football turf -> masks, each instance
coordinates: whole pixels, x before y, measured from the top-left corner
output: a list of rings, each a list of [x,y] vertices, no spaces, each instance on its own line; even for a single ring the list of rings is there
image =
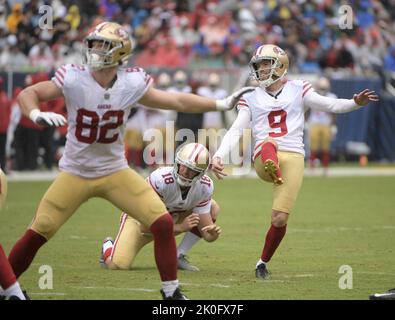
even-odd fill
[[[200,268],[200,272],[179,271],[179,279],[186,295],[193,299],[368,299],[369,294],[386,291],[395,286],[395,177],[352,177],[336,178],[306,177],[293,212],[289,221],[286,235],[270,264],[271,279],[266,281],[257,280],[254,275],[255,265],[260,256],[265,235],[270,223],[271,186],[255,179],[228,180],[216,182],[215,198],[222,208],[217,223],[223,228],[223,235],[214,243],[199,242],[189,253],[190,261]],[[40,250],[28,271],[20,278],[20,282],[33,299],[160,299],[160,279],[154,263],[152,243],[145,247],[136,258],[133,271],[111,271],[100,268],[98,263],[102,240],[107,236],[115,237],[118,229],[120,211],[102,199],[92,199],[80,208],[55,236]],[[23,233],[33,216],[39,200],[49,186],[49,182],[10,182],[7,205],[0,215],[0,241],[8,253],[15,242]],[[352,271],[352,283],[348,280],[348,284],[353,289],[339,289],[339,281],[344,274],[338,272],[344,264],[350,266]],[[53,289],[41,290],[39,285],[50,285],[47,281],[48,271],[43,265],[51,266],[53,273]]]

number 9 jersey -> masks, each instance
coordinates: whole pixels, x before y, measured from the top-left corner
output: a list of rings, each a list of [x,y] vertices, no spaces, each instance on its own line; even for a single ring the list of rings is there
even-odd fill
[[[94,178],[110,174],[114,172],[128,167],[124,154],[124,143],[123,138],[125,125],[131,108],[146,92],[154,80],[140,68],[118,68],[116,80],[111,88],[104,89],[96,82],[90,73],[89,69],[83,66],[70,64],[61,66],[51,80],[62,90],[66,102],[68,126],[67,140],[64,153],[58,167],[63,171],[87,178]]]
[[[303,100],[306,94],[314,91],[310,83],[303,80],[287,81],[282,90],[275,96],[270,95],[264,90],[258,87],[255,91],[245,94],[238,104],[238,110],[244,109],[249,110],[251,117],[251,122],[252,134],[255,142],[254,155],[254,160],[260,151],[260,145],[262,141],[269,137],[274,138],[278,145],[279,151],[287,151],[300,153],[304,155],[303,133],[305,120],[304,117],[304,105]]]

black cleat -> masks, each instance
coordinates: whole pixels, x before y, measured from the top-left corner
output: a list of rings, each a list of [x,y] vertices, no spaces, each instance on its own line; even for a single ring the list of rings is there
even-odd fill
[[[1,295],[0,298],[0,300],[22,300],[17,296],[13,296],[15,295],[8,297],[7,297],[3,295]],[[24,295],[26,300],[31,300],[29,296],[28,296],[26,291],[24,289],[22,292]]]
[[[269,278],[270,276],[270,275],[269,271],[268,271],[265,263],[260,263],[255,270],[255,272],[256,278],[264,280]]]
[[[178,287],[174,292],[172,296],[170,296],[166,297],[165,294],[163,290],[160,290],[160,291],[162,295],[163,300],[189,300],[180,290]]]
[[[381,293],[381,294],[378,293],[370,295],[369,298],[371,300],[395,300],[395,288],[389,290],[385,293]]]

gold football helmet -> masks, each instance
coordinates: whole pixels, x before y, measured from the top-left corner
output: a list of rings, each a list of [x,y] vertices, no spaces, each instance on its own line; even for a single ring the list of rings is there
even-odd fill
[[[258,81],[261,87],[265,88],[278,81],[282,79],[287,73],[289,65],[289,60],[287,55],[285,51],[278,46],[269,44],[270,45],[263,45],[256,49],[250,61],[250,66],[253,77]],[[263,67],[260,63],[264,61],[269,61],[270,65],[268,66],[264,65]]]
[[[95,28],[84,40],[86,47],[83,57],[84,59],[84,63],[88,65],[91,70],[98,70],[123,64],[123,63],[127,61],[132,54],[133,45],[132,44],[132,40],[128,32],[119,24],[111,22],[103,22],[98,25]]]
[[[208,82],[209,86],[216,87],[218,87],[220,84],[221,80],[218,74],[216,73],[210,73],[208,77]]]
[[[0,210],[5,204],[7,193],[7,180],[5,175],[3,171],[0,168]]]
[[[322,95],[324,95],[328,93],[330,89],[330,84],[329,80],[325,77],[320,77],[317,82],[316,85],[317,92]]]
[[[211,159],[209,152],[205,146],[201,144],[197,143],[188,143],[181,147],[176,154],[175,162],[174,167],[174,174],[177,179],[177,183],[181,186],[185,187],[189,187],[203,176],[207,170],[210,164]],[[197,173],[192,179],[183,176],[179,174],[179,169],[180,165],[184,165],[191,170]]]
[[[159,88],[168,88],[171,84],[171,79],[170,75],[164,72],[163,72],[158,76],[157,83],[157,84]]]

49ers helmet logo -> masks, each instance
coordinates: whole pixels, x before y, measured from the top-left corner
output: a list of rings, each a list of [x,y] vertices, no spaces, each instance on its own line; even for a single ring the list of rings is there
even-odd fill
[[[273,50],[276,54],[284,55],[285,53],[282,49],[276,46],[275,47],[274,45]]]
[[[118,28],[114,30],[114,34],[125,40],[129,39],[128,33],[122,28]]]

